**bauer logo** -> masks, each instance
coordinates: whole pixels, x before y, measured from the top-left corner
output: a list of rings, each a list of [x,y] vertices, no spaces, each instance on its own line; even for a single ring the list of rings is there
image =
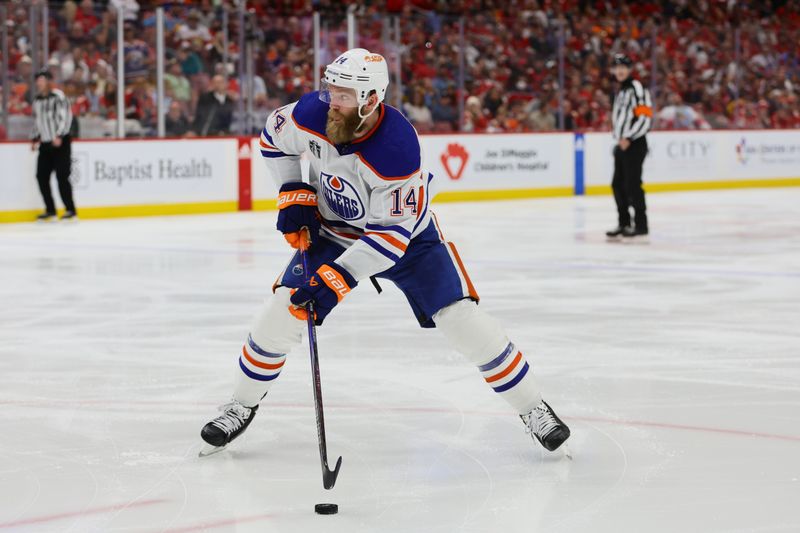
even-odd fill
[[[343,220],[356,220],[362,218],[365,213],[364,206],[355,188],[347,181],[340,177],[324,173],[320,173],[320,182],[322,186],[324,199],[329,208]]]
[[[469,154],[463,145],[456,143],[447,144],[446,150],[441,154],[440,159],[445,170],[451,180],[457,180],[461,178],[467,162],[469,158]]]

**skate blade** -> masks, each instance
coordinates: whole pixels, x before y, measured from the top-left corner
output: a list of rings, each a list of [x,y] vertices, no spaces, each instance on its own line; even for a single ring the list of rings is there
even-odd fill
[[[215,446],[208,444],[204,444],[203,448],[199,451],[198,457],[206,457],[220,452],[226,449],[226,446]]]

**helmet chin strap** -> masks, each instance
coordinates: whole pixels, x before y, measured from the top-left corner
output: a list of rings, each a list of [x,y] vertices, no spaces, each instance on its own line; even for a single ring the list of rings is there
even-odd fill
[[[362,109],[367,104],[361,104],[358,108],[358,115],[361,121],[355,131],[357,132],[360,131],[366,120],[368,118],[373,114],[378,107],[376,104],[371,111],[365,115],[362,115]]]

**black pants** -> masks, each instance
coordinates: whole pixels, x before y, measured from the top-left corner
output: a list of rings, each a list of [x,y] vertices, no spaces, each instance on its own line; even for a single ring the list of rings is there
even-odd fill
[[[621,150],[618,145],[614,151],[614,173],[612,183],[612,187],[618,211],[618,222],[621,227],[631,226],[630,206],[634,208],[634,221],[637,228],[647,229],[648,225],[646,211],[645,195],[642,185],[642,168],[648,149],[646,139],[642,137],[631,142],[627,150]]]
[[[40,143],[37,167],[37,179],[47,212],[53,215],[56,211],[50,184],[51,173],[55,170],[60,196],[66,210],[75,212],[75,206],[73,201],[72,188],[70,181],[71,165],[71,139],[66,135],[60,147],[56,147],[51,143]]]

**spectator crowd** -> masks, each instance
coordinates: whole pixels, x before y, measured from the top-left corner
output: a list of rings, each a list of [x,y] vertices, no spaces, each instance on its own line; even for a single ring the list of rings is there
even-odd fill
[[[520,132],[556,130],[609,130],[611,100],[617,88],[608,70],[611,56],[620,51],[634,58],[636,76],[654,92],[657,129],[800,128],[800,0],[644,0],[637,2],[574,0],[391,0],[351,2],[332,0],[247,0],[243,26],[233,0],[168,1],[150,0],[68,0],[49,5],[46,67],[70,99],[74,113],[87,126],[80,136],[112,135],[117,116],[117,13],[122,9],[124,21],[124,113],[129,134],[153,135],[157,126],[155,7],[165,7],[165,122],[169,136],[203,136],[258,131],[268,112],[314,88],[311,14],[317,10],[322,15],[322,66],[347,47],[346,12],[353,8],[357,20],[359,45],[387,56],[394,79],[387,102],[398,105],[421,132]],[[9,59],[9,99],[1,105],[12,116],[31,115],[33,57],[45,61],[30,42],[30,0],[6,1]],[[251,45],[252,79],[240,70],[240,36]]]

